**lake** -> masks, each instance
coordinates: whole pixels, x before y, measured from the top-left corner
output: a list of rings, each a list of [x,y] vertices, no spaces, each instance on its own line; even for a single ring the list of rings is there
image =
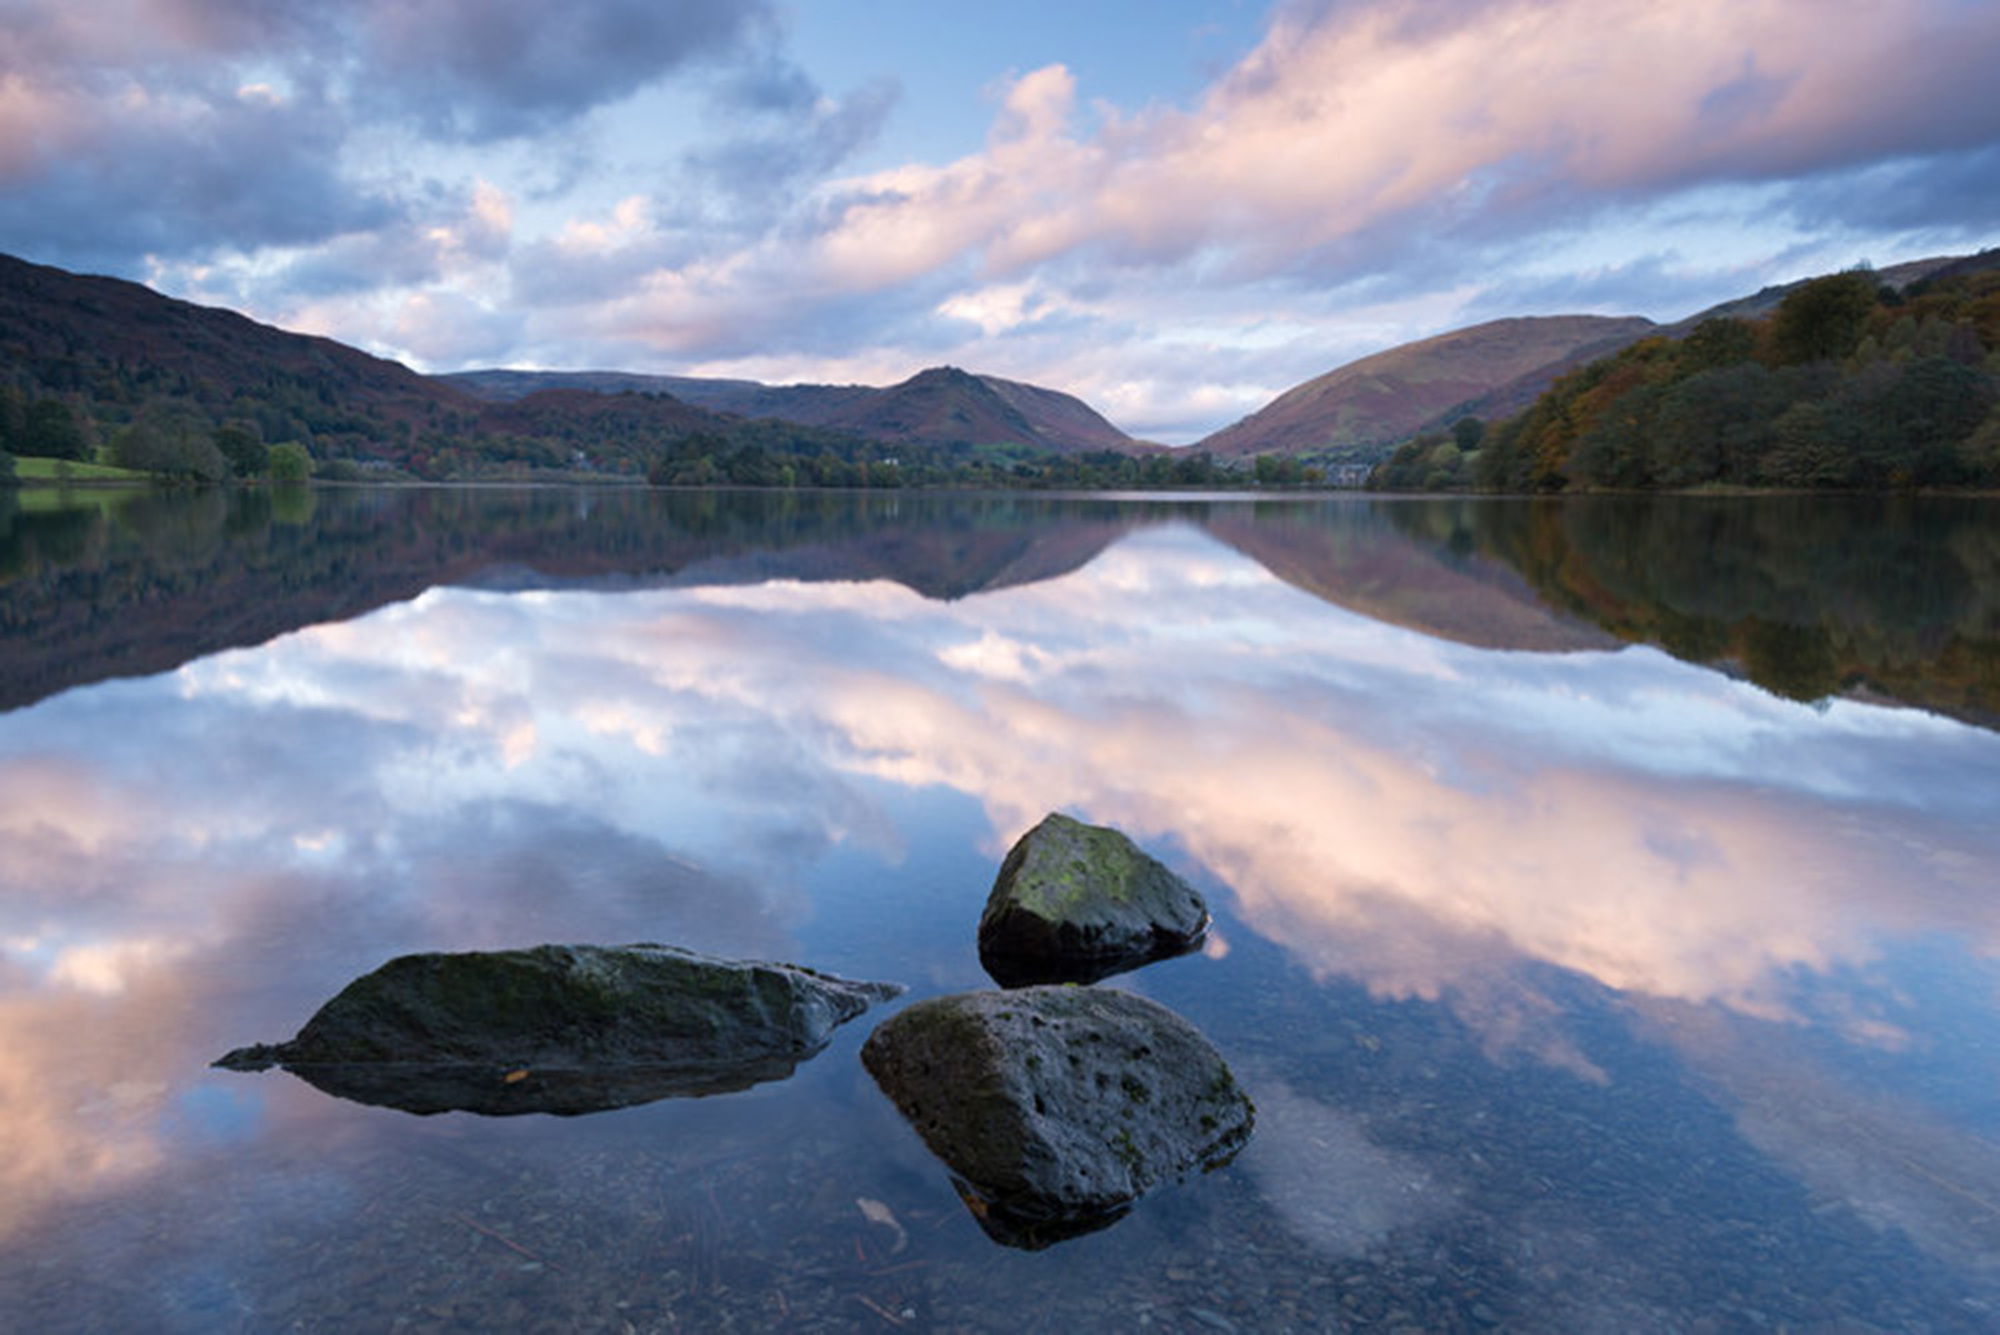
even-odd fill
[[[1516,501],[354,489],[0,498],[0,1312],[32,1331],[422,1331],[1986,1331],[2000,1314],[2000,500],[1738,499]],[[974,930],[1000,860],[1018,835],[1053,811],[1117,827],[1196,885],[1215,916],[1204,950],[1098,982],[1161,1001],[1212,1039],[1257,1105],[1255,1135],[1232,1164],[1153,1193],[1111,1227],[1034,1252],[995,1243],[857,1059],[870,1029],[914,999],[987,987]],[[335,1098],[289,1073],[210,1069],[232,1047],[287,1038],[349,980],[407,952],[639,940],[904,984],[783,1081],[572,1117],[419,1115]]]

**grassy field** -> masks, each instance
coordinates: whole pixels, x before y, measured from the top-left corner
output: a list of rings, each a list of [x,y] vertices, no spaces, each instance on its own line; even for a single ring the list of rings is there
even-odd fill
[[[105,465],[35,457],[16,457],[16,478],[24,486],[64,485],[82,482],[147,482],[148,474]]]
[[[17,487],[14,492],[16,509],[30,513],[85,507],[106,510],[119,506],[134,495],[137,487],[148,485],[152,479],[146,474],[108,466],[42,458],[15,457]]]

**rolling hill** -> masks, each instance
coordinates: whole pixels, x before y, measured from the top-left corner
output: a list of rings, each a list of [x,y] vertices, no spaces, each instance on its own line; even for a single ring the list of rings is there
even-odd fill
[[[136,282],[72,273],[0,254],[0,382],[26,401],[58,397],[84,422],[87,439],[106,442],[149,404],[172,401],[213,425],[244,424],[268,442],[299,440],[317,460],[444,478],[588,469],[635,476],[677,443],[699,435],[720,452],[748,443],[758,449],[848,455],[881,447],[1010,445],[1058,454],[1146,450],[1073,395],[947,368],[933,368],[892,387],[760,385],[754,382],[604,373],[481,372],[435,378],[331,340],[264,325],[234,312],[166,297]]]
[[[696,437],[715,468],[690,468],[690,476],[736,481],[766,472],[762,458],[901,464],[919,484],[946,484],[973,471],[987,482],[1020,471],[1022,455],[1045,456],[1029,473],[1087,466],[1076,457],[1103,451],[1146,457],[1162,448],[1132,438],[1074,395],[945,366],[929,368],[896,385],[770,385],[748,380],[594,372],[487,370],[432,377],[339,343],[260,324],[237,313],[169,298],[133,282],[73,274],[0,254],[0,387],[14,396],[14,415],[37,398],[59,398],[82,419],[86,436],[101,445],[150,405],[171,400],[215,425],[247,425],[268,442],[299,440],[321,462],[440,478],[541,475],[575,470],[637,477]],[[1680,335],[1712,315],[1752,316],[1770,311],[1795,285],[1774,287],[1662,327],[1642,317],[1548,316],[1495,320],[1380,352],[1302,383],[1196,447],[1227,464],[1265,454],[1376,463],[1403,441],[1467,415],[1495,422],[1527,409],[1560,375],[1657,334]],[[1989,259],[1944,257],[1881,270],[1886,286],[1935,281]],[[851,485],[847,471],[837,470],[815,484]]]
[[[1133,439],[1076,396],[1034,385],[937,366],[890,387],[806,384],[777,386],[748,380],[649,375],[610,371],[563,372],[498,369],[468,371],[437,377],[444,382],[490,401],[508,400],[551,389],[666,394],[707,411],[839,429],[875,440],[947,445],[1017,444],[1067,454],[1106,449],[1129,453],[1155,448]]]
[[[1223,458],[1327,452],[1373,458],[1421,430],[1469,410],[1476,401],[1505,388],[1532,398],[1564,369],[1644,336],[1656,327],[1644,317],[1555,316],[1501,319],[1393,348],[1345,365],[1291,389],[1255,413],[1201,441],[1199,446]]]
[[[135,282],[73,273],[0,254],[0,364],[13,370],[15,382],[35,391],[80,397],[115,410],[116,405],[150,397],[184,397],[209,413],[260,417],[270,440],[313,434],[315,427],[392,438],[448,416],[475,417],[481,405],[467,395],[409,369],[326,338],[288,332],[229,311],[169,298]]]
[[[494,368],[442,374],[436,379],[486,400],[509,401],[547,390],[585,390],[602,394],[664,394],[709,411],[749,418],[768,418],[820,426],[846,404],[877,392],[873,387],[858,385],[797,385],[775,386],[751,380],[658,375],[618,371],[555,371]]]

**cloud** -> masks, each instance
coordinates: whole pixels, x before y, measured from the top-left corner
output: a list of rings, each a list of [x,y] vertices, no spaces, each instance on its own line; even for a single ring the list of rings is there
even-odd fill
[[[1918,229],[1943,245],[1979,239],[1990,226],[1985,155],[2000,123],[1981,57],[2000,47],[2000,16],[1960,5],[1858,6],[1829,23],[1820,7],[1783,0],[1621,6],[1615,18],[1577,0],[1497,0],[1476,6],[1292,5],[1277,9],[1263,42],[1190,105],[1121,109],[1083,101],[1074,73],[1060,64],[1027,71],[1000,87],[988,141],[964,157],[829,179],[754,235],[721,241],[657,268],[576,325],[629,350],[749,374],[835,355],[855,337],[911,366],[948,359],[1086,393],[1125,423],[1185,439],[1344,359],[1528,302],[1674,317],[1781,277],[1776,265],[1849,264],[1869,229]],[[741,196],[758,181],[805,180],[839,159],[810,133],[731,140],[694,154],[696,167]],[[777,75],[749,87],[765,105],[802,115],[806,85]],[[1290,348],[1261,335],[1279,308],[1294,317]],[[1400,306],[1400,317],[1362,324],[1354,308]],[[1885,169],[1909,191],[1862,189]],[[1213,311],[1212,340],[1183,334]],[[1069,318],[1043,326],[1031,313],[1058,311]]]
[[[1282,13],[1263,43],[1191,110],[1160,109],[1109,119],[1088,138],[1070,130],[1068,73],[1054,66],[1016,81],[985,153],[939,169],[884,173],[855,182],[821,243],[825,254],[866,282],[871,258],[935,266],[948,246],[976,252],[989,271],[1005,276],[1077,247],[1096,248],[1114,263],[1151,266],[1206,254],[1235,274],[1343,273],[1409,237],[1447,237],[1463,225],[1547,226],[1575,206],[1596,207],[1718,179],[1756,179],[1825,171],[1899,155],[1976,147],[2000,132],[2000,108],[1986,92],[1984,64],[1965,55],[2000,46],[2000,16],[1959,6],[1857,7],[1830,25],[1819,8],[1795,3],[1628,5],[1609,23],[1601,6],[1526,0],[1461,8],[1430,7],[1419,23],[1387,5]]]
[[[454,165],[412,145],[482,143],[559,131],[590,111],[705,62],[733,62],[770,37],[767,6],[715,0],[664,6],[637,0],[594,0],[557,9],[520,0],[411,4],[382,0],[340,7],[237,5],[207,0],[141,0],[81,8],[10,0],[0,53],[0,222],[10,246],[49,262],[132,272],[139,256],[196,261],[219,255],[254,262],[273,249],[395,245],[373,234],[425,229],[472,185],[439,181]],[[307,285],[341,257],[311,256],[295,273]],[[406,270],[391,265],[374,280],[378,287],[411,281]],[[434,174],[404,172],[397,159],[423,161]]]
[[[31,77],[0,82],[0,141],[14,144],[0,153],[0,226],[11,246],[52,262],[115,268],[142,254],[240,252],[316,243],[338,235],[394,226],[406,213],[392,195],[345,176],[336,160],[343,136],[341,112],[314,96],[284,100],[214,87],[148,88],[134,84],[106,92]]]
[[[705,180],[739,198],[757,201],[788,197],[795,182],[818,180],[875,139],[901,95],[894,80],[875,80],[838,101],[822,98],[802,76],[780,88],[742,90],[731,104],[769,113],[770,127],[752,135],[736,135],[688,153],[685,160],[697,179]]]
[[[433,136],[484,140],[533,133],[605,103],[615,101],[691,63],[734,51],[772,17],[765,0],[685,0],[669,5],[650,0],[595,0],[556,7],[537,0],[436,0],[419,6],[383,0],[364,7],[357,17],[357,58],[369,71],[387,74],[387,93]]]
[[[1881,163],[1807,179],[1788,189],[1780,202],[1787,211],[1800,217],[1841,216],[1853,227],[1916,232],[1954,241],[1969,236],[1991,239],[1992,220],[2000,216],[2000,146],[1990,145],[1973,149],[1897,158]]]

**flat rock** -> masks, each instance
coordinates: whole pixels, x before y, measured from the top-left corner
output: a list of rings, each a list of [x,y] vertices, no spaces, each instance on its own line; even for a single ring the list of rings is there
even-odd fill
[[[1017,841],[1002,864],[978,925],[981,964],[1002,987],[1062,982],[1088,982],[1199,947],[1211,919],[1203,900],[1194,888],[1115,829],[1091,825],[1053,813]]]
[[[1250,1138],[1255,1111],[1222,1057],[1200,1031],[1163,1006],[1130,993],[1068,986],[1033,986],[1010,991],[965,993],[923,1000],[881,1023],[863,1046],[862,1060],[878,1084],[953,1175],[963,1197],[988,1234],[1009,1245],[1036,1248],[1107,1225],[1121,1217],[1141,1195],[1159,1185],[1227,1163]]]
[[[626,946],[546,945],[511,951],[419,954],[399,957],[351,983],[317,1012],[290,1042],[234,1049],[214,1064],[227,1069],[260,1070],[277,1064],[338,1096],[423,1113],[459,1109],[490,1114],[587,1112],[665,1097],[721,1093],[784,1077],[825,1046],[836,1026],[903,990],[899,985],[845,980],[794,965],[720,959],[671,946],[639,944]]]

